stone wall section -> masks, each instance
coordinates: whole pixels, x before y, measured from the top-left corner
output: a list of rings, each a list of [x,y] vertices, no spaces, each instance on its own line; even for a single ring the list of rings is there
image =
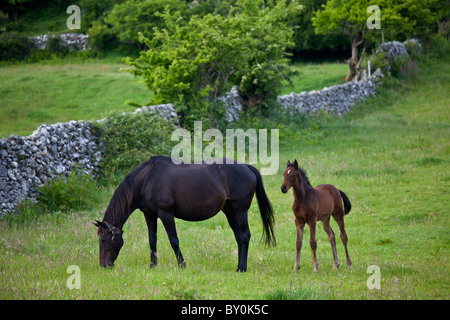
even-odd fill
[[[25,137],[15,135],[0,139],[0,214],[12,211],[20,199],[34,196],[36,192],[35,184],[41,186],[51,178],[69,173],[76,163],[84,173],[89,174],[93,172],[101,159],[101,152],[98,146],[97,137],[93,134],[91,123],[82,121],[72,121],[65,123],[58,123],[50,125],[42,124],[32,135]]]

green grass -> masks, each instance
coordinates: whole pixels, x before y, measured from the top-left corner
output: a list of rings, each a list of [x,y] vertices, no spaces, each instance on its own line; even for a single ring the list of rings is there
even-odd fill
[[[0,123],[0,137],[7,137],[12,134],[29,135],[42,123],[49,123],[64,122],[72,120],[94,120],[103,118],[119,111],[126,112],[133,111],[135,107],[126,105],[125,102],[130,101],[143,105],[148,103],[151,94],[145,86],[127,72],[118,71],[127,66],[117,62],[117,57],[113,57],[103,61],[94,59],[87,63],[67,63],[61,62],[57,64],[26,64],[0,67],[0,109],[2,113],[2,119]],[[346,73],[347,65],[334,63],[336,64],[305,65],[297,64],[292,68],[300,73],[293,78],[294,92],[319,90],[326,86],[342,83]],[[283,93],[288,95],[293,89],[288,85]]]
[[[93,210],[68,214],[56,213],[37,216],[30,212],[30,218],[8,217],[0,221],[0,299],[346,299],[450,299],[449,259],[450,255],[449,182],[450,124],[449,119],[450,93],[450,63],[423,66],[419,75],[396,88],[379,90],[378,95],[341,118],[318,118],[320,139],[303,139],[301,135],[285,134],[280,142],[280,169],[277,175],[264,177],[265,188],[275,210],[277,247],[269,249],[259,242],[262,231],[256,200],[250,208],[249,221],[252,237],[249,253],[248,272],[244,274],[236,273],[237,249],[232,232],[223,214],[203,222],[176,221],[181,249],[188,265],[185,269],[179,269],[162,224],[158,225],[158,242],[159,266],[149,270],[150,258],[146,225],[142,214],[136,211],[124,226],[125,243],[113,269],[101,269],[98,263],[98,242],[93,220],[100,219],[114,189],[103,186],[101,200]],[[352,203],[352,210],[345,220],[353,266],[351,270],[346,269],[343,245],[337,236],[337,247],[341,268],[333,269],[331,248],[323,228],[317,229],[319,271],[314,274],[309,245],[309,229],[305,228],[305,238],[300,271],[294,272],[296,234],[292,209],[293,193],[282,194],[279,189],[282,182],[281,174],[287,160],[298,159],[300,164],[307,172],[313,185],[330,183],[345,191]],[[66,286],[68,265],[79,265],[81,272],[81,289],[69,290]],[[381,290],[367,288],[369,275],[366,271],[370,265],[379,265],[381,273]],[[332,221],[332,227],[338,235],[337,224]]]
[[[312,64],[303,64],[299,63],[292,66],[292,69],[297,72],[297,75],[293,77],[293,87],[289,86],[287,82],[285,84],[285,88],[281,95],[293,92],[299,93],[304,91],[321,90],[325,87],[329,87],[333,85],[345,83],[344,79],[348,70],[348,65],[344,63],[334,63]]]
[[[143,83],[139,83],[130,73],[118,71],[121,68],[125,68],[125,64],[116,64],[96,62],[86,63],[47,65],[37,64],[10,66],[0,68],[0,109],[2,113],[0,124],[0,137],[5,137],[12,134],[29,135],[42,123],[49,123],[64,122],[72,120],[95,120],[103,118],[119,111],[132,112],[135,107],[124,105],[127,100],[143,105],[149,102],[150,93]]]

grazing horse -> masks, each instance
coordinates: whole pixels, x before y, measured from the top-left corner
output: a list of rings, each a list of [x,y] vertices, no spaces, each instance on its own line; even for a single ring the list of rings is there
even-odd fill
[[[295,221],[297,232],[295,271],[300,268],[300,258],[302,243],[303,233],[305,222],[310,227],[310,243],[313,253],[313,259],[314,271],[316,272],[319,266],[317,261],[316,252],[317,245],[315,237],[316,221],[322,221],[323,227],[327,234],[332,248],[334,263],[334,267],[338,269],[339,265],[337,254],[335,235],[330,225],[330,217],[332,216],[339,226],[340,232],[340,236],[345,248],[347,266],[350,268],[352,264],[347,249],[347,236],[344,225],[344,214],[348,214],[351,209],[351,204],[348,198],[344,192],[329,184],[320,184],[316,188],[312,187],[306,175],[305,171],[298,167],[297,159],[292,163],[287,161],[287,166],[283,174],[284,180],[280,190],[285,194],[293,186],[294,202],[292,207],[295,217]],[[344,203],[344,208],[342,204],[341,197]]]
[[[273,210],[265,192],[261,176],[257,169],[252,166],[224,159],[211,164],[174,164],[171,158],[163,156],[156,156],[141,165],[125,177],[116,190],[107,208],[102,222],[97,220],[95,224],[98,228],[100,259],[100,265],[104,267],[113,265],[123,244],[122,231],[123,226],[133,211],[139,209],[143,212],[148,228],[151,262],[151,267],[157,266],[157,218],[161,219],[180,267],[184,267],[185,263],[179,245],[174,218],[190,221],[200,221],[208,219],[214,216],[222,209],[234,234],[238,247],[238,266],[237,271],[243,272],[247,271],[247,259],[250,236],[247,213],[255,193],[256,194],[263,224],[263,232],[267,245],[276,244],[273,229],[274,221]]]

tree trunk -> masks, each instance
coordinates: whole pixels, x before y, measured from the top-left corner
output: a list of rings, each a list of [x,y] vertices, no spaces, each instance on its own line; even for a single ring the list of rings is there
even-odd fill
[[[358,59],[358,49],[356,39],[353,39],[352,44],[352,55],[350,59],[349,60],[349,69],[348,73],[345,78],[345,81],[348,82],[352,81],[354,78],[356,74],[356,66]]]
[[[352,51],[352,55],[350,59],[349,60],[349,70],[347,76],[345,77],[345,81],[348,82],[352,81],[355,77],[360,63],[358,63],[358,47],[364,42],[365,38],[365,32],[358,32],[356,36],[351,39]]]

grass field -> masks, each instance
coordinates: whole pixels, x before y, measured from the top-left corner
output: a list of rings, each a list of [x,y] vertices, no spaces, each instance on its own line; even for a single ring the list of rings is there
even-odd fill
[[[147,104],[151,95],[147,88],[129,73],[119,70],[128,66],[117,62],[111,63],[109,58],[107,63],[101,60],[95,60],[89,63],[68,63],[48,65],[36,64],[0,67],[0,109],[2,113],[2,119],[0,123],[0,137],[7,137],[12,134],[29,135],[42,123],[49,123],[64,122],[72,120],[94,120],[106,117],[117,111],[129,112],[134,110],[133,106],[125,105],[126,100],[142,105]],[[348,67],[344,64],[334,64],[308,65],[294,65],[293,69],[299,73],[293,80],[293,87],[287,86],[283,93],[319,90],[324,87],[343,82]]]
[[[292,66],[292,69],[297,73],[292,80],[293,87],[289,86],[287,82],[282,94],[288,94],[292,92],[300,93],[304,91],[320,90],[325,87],[329,87],[333,85],[345,83],[344,79],[348,70],[348,65],[344,63],[334,63],[312,64],[306,64],[300,63]]]
[[[341,118],[318,118],[314,138],[280,132],[280,169],[277,175],[264,177],[265,189],[275,209],[277,246],[269,249],[259,242],[262,231],[256,200],[250,209],[249,222],[252,233],[247,274],[236,273],[237,249],[232,232],[222,213],[207,221],[195,223],[176,220],[181,249],[187,264],[186,269],[179,269],[163,227],[158,225],[158,243],[159,265],[154,269],[149,270],[150,258],[146,225],[142,214],[136,211],[124,226],[125,243],[113,269],[100,268],[98,262],[98,243],[93,219],[101,219],[114,188],[104,187],[102,199],[93,210],[64,214],[58,212],[30,218],[8,217],[0,220],[0,299],[388,299],[450,299],[450,225],[449,212],[450,98],[450,64],[442,63],[424,66],[416,77],[396,88],[380,90],[379,94]],[[317,233],[319,271],[314,274],[309,247],[309,229],[305,228],[305,238],[300,271],[294,272],[295,246],[295,225],[291,207],[293,199],[292,192],[282,195],[280,188],[285,162],[295,158],[306,171],[313,185],[331,183],[347,193],[352,203],[352,210],[345,220],[353,266],[351,270],[346,269],[343,245],[337,236],[337,247],[341,268],[333,269],[331,248],[324,230],[319,226]],[[70,265],[78,265],[81,273],[81,289],[68,290],[66,284],[69,275],[66,271]],[[367,270],[370,265],[379,266],[381,274],[380,289],[368,289],[367,282],[370,276]],[[3,74],[10,74],[17,86],[24,74],[11,75],[7,69],[0,69]],[[90,101],[96,101],[107,96],[97,91],[99,97]],[[337,224],[333,221],[331,227],[338,234]],[[86,77],[95,77],[86,71]]]
[[[130,73],[118,71],[126,65],[118,63],[87,63],[47,65],[37,64],[10,66],[0,68],[0,110],[2,110],[2,119],[0,123],[0,137],[5,137],[12,134],[29,135],[42,123],[49,123],[64,122],[72,120],[94,120],[103,118],[119,111],[133,111],[135,107],[124,105],[127,100],[143,105],[149,102],[150,93],[143,83],[139,83]]]

